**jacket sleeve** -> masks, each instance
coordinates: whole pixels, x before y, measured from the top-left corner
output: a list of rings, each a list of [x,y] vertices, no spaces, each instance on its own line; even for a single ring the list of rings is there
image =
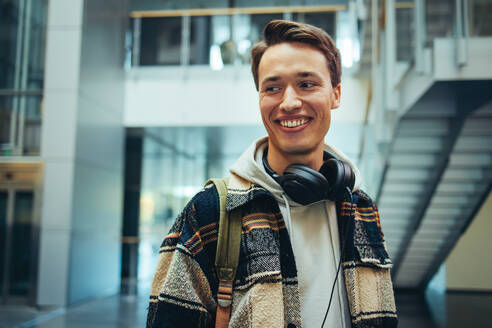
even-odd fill
[[[215,322],[216,300],[216,288],[217,284],[215,275],[214,260],[210,255],[216,244],[216,220],[214,226],[215,208],[215,202],[208,189],[198,194],[188,203],[183,212],[179,215],[169,233],[165,238],[160,248],[157,266],[153,279],[151,287],[147,321],[147,328],[162,327],[213,327]]]
[[[353,231],[347,240],[348,244],[345,251],[343,265],[346,290],[352,321],[352,327],[356,328],[369,327],[394,328],[398,327],[398,321],[390,272],[392,264],[387,252],[381,227],[379,214],[376,204],[360,189],[354,196],[354,205],[350,202],[341,204],[341,215],[342,221],[349,222],[353,219]]]

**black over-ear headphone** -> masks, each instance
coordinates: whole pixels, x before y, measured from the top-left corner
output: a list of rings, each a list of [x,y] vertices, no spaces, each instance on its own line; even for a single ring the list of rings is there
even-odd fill
[[[268,147],[266,147],[263,156],[263,164],[267,172],[282,188],[291,199],[300,204],[305,205],[313,203],[322,200],[329,200],[338,201],[343,199],[347,191],[347,187],[352,191],[355,181],[355,176],[350,166],[346,163],[337,159],[334,155],[324,150],[324,162],[319,172],[305,165],[299,164],[292,164],[287,167],[281,176],[272,170],[268,163],[267,158]]]

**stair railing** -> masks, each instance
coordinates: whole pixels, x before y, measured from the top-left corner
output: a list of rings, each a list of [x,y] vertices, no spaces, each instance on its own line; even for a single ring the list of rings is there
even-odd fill
[[[466,65],[468,60],[468,34],[469,36],[468,0],[456,0],[455,5],[455,26],[456,30],[455,37],[455,47],[456,65],[460,68]]]
[[[414,47],[415,55],[415,71],[418,73],[424,73],[424,46],[426,42],[426,37],[425,0],[415,0],[414,5],[414,26],[415,48]]]

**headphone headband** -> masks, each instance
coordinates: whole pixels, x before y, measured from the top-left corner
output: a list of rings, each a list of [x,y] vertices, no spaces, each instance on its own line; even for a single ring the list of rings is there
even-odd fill
[[[342,200],[345,195],[347,186],[352,190],[355,182],[355,176],[350,166],[346,163],[337,159],[335,155],[327,151],[324,151],[323,158],[324,162],[319,172],[303,164],[291,164],[284,171],[282,176],[277,173],[269,166],[267,158],[268,150],[267,146],[264,151],[262,161],[266,171],[282,188],[291,199],[298,203],[305,205],[324,200]]]

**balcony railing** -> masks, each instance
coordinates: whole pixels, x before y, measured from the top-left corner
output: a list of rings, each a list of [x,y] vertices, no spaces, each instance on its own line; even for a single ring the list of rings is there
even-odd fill
[[[7,156],[38,156],[40,152],[43,83],[44,77],[44,57],[46,37],[47,0],[19,0],[3,6],[0,15],[0,151],[0,157]]]
[[[220,70],[226,65],[247,65],[251,62],[250,51],[255,42],[261,39],[264,26],[270,21],[276,19],[285,19],[308,23],[320,27],[330,34],[342,52],[342,64],[352,65],[360,59],[360,31],[357,27],[357,11],[350,5],[273,7],[205,9],[174,10],[156,11],[135,11],[131,13],[131,25],[132,29],[129,34],[127,48],[127,67],[147,66],[208,65],[215,70]]]
[[[12,92],[4,90],[0,92],[0,156],[38,156],[40,152],[41,120],[41,114],[42,96],[40,91],[18,92]]]
[[[376,191],[381,181],[382,165],[377,164],[384,162],[395,126],[405,109],[401,107],[399,100],[399,88],[407,77],[421,83],[423,88],[433,77],[433,67],[432,52],[436,38],[454,39],[454,51],[446,55],[455,60],[456,70],[468,65],[468,42],[469,38],[492,37],[492,0],[434,0],[430,1],[420,0],[407,1],[389,0],[370,1],[371,23],[371,33],[369,39],[371,43],[371,85],[368,106],[363,130],[358,164],[366,171],[365,175],[373,178],[367,183],[370,194]]]

